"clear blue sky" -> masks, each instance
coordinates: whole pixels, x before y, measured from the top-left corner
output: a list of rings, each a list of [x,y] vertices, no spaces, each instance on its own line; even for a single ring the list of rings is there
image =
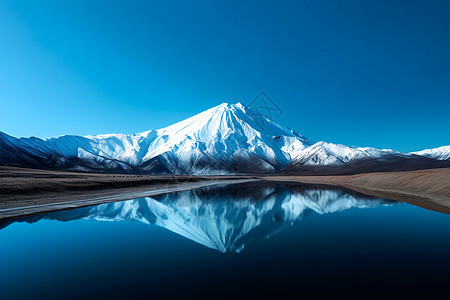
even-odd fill
[[[263,89],[284,111],[277,121],[316,141],[322,140],[354,146],[368,146],[410,151],[450,144],[450,1],[260,1],[97,1],[93,0],[53,1],[1,0],[0,5],[0,130],[12,135],[47,137],[66,134],[135,133],[166,126],[223,102],[242,102],[247,104]]]

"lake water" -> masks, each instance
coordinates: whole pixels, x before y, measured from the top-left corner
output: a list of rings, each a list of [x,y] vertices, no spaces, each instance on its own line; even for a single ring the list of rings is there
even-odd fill
[[[423,209],[412,205],[374,198],[340,188],[306,185],[259,183],[248,183],[213,187],[44,214],[0,223],[0,299],[96,299],[238,298],[273,298],[330,295],[377,295],[385,297],[423,294],[438,299],[447,299],[450,294],[450,219],[448,215]]]

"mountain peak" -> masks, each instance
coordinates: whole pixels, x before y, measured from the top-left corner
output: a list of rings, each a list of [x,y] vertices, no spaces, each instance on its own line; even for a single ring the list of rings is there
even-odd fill
[[[250,138],[266,136],[271,137],[280,136],[299,137],[307,141],[304,137],[288,128],[281,125],[269,119],[265,116],[239,102],[234,104],[225,102],[221,104],[168,127],[158,130],[158,132],[164,132],[168,135],[188,136],[195,135],[195,139],[205,141],[219,134],[223,138],[230,136],[242,135]]]
[[[231,108],[240,107],[244,106],[241,102],[233,103],[224,102],[219,105],[215,107],[227,108]]]
[[[247,107],[240,102],[235,103],[231,103],[225,102],[219,105],[212,108],[209,110],[213,110],[218,112],[235,111],[241,111],[245,112],[245,111]]]
[[[449,160],[450,158],[450,145],[446,145],[448,146],[442,146],[437,148],[427,149],[421,151],[411,152],[411,154],[414,154],[431,158],[441,160]]]

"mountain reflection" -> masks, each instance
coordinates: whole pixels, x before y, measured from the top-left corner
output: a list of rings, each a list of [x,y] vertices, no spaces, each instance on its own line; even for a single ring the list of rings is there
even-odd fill
[[[35,222],[41,219],[68,221],[82,219],[88,220],[109,221],[137,220],[147,224],[160,226],[205,246],[223,252],[240,252],[250,243],[265,239],[301,220],[310,213],[324,214],[342,211],[352,208],[369,208],[384,205],[392,205],[394,202],[364,195],[341,188],[310,185],[262,183],[247,183],[230,185],[216,186],[161,195],[151,198],[150,197],[49,213],[15,220],[13,222]]]

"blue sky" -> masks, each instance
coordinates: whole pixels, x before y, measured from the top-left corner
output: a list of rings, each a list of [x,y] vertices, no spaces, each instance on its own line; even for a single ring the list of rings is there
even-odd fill
[[[47,137],[66,134],[135,133],[166,126],[224,102],[242,102],[247,105],[261,91],[265,91],[284,112],[274,119],[315,141],[322,140],[354,146],[368,146],[410,151],[450,144],[450,1],[291,1],[96,1],[92,0],[56,1],[2,0],[0,7],[0,130],[12,135]]]

